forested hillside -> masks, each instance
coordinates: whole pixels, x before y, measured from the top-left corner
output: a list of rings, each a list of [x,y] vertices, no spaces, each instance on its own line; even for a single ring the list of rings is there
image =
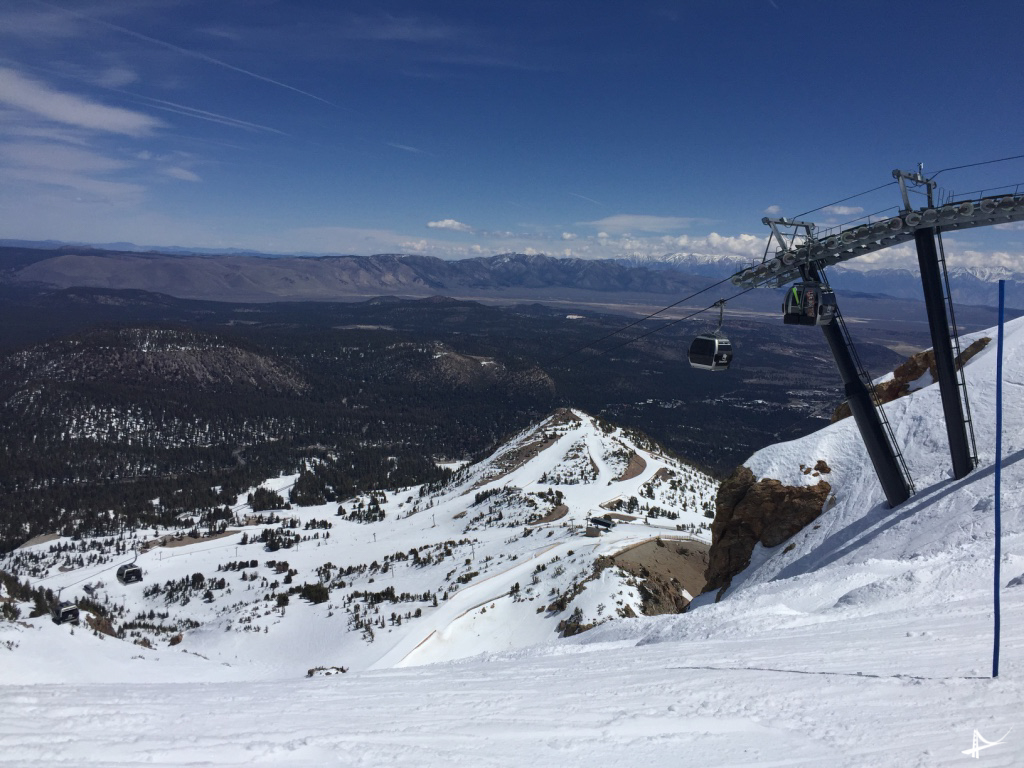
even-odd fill
[[[439,298],[411,301],[382,298],[359,304],[225,304],[183,301],[146,293],[72,290],[14,293],[0,307],[0,478],[0,541],[5,548],[80,518],[97,531],[115,530],[126,521],[163,520],[196,507],[213,512],[245,487],[274,473],[295,472],[305,458],[318,457],[321,492],[339,494],[443,479],[440,462],[474,457],[558,406],[578,407],[642,430],[686,458],[719,472],[727,471],[757,447],[819,427],[840,398],[838,383],[819,334],[801,334],[749,320],[732,320],[728,329],[738,349],[736,365],[725,375],[690,370],[686,347],[704,323],[682,322],[623,347],[629,334],[583,348],[623,326],[623,317],[590,312],[569,314],[537,305],[503,308]],[[863,344],[862,355],[883,365],[899,357],[879,345]],[[634,330],[636,336],[662,324],[659,318]]]

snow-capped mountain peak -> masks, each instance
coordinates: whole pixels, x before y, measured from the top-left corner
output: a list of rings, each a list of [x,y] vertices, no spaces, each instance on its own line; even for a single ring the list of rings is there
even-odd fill
[[[670,457],[644,437],[600,422],[578,411],[561,410],[518,435],[481,462],[462,467],[442,486],[376,491],[338,503],[282,508],[299,475],[273,478],[237,499],[231,520],[217,526],[195,517],[174,530],[135,530],[115,538],[58,538],[31,544],[5,557],[0,567],[35,586],[61,592],[62,599],[79,598],[92,631],[115,635],[131,649],[156,653],[169,646],[236,666],[257,666],[263,675],[294,675],[312,668],[386,668],[532,645],[619,617],[681,608],[701,590],[715,480]],[[144,583],[120,585],[114,572],[138,548]],[[68,634],[41,618],[32,623],[42,635]],[[616,521],[606,531],[589,524],[595,516]],[[645,553],[645,544],[668,551]]]

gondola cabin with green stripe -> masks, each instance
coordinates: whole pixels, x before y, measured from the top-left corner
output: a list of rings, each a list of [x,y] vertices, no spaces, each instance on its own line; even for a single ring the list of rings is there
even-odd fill
[[[831,288],[818,282],[806,281],[790,286],[786,293],[782,307],[784,323],[814,326],[831,324],[836,312],[836,298]]]

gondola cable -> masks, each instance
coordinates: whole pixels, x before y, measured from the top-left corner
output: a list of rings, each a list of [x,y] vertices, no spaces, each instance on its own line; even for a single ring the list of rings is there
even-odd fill
[[[950,167],[942,169],[931,175],[932,180],[933,179],[940,174],[948,171],[957,170],[1013,160],[1024,159],[1024,154],[1002,158]]]
[[[668,310],[673,308],[729,281],[731,278],[725,278],[656,311],[629,323],[602,337],[593,340],[547,363],[544,368],[550,368],[555,367],[564,360],[588,349],[593,349],[594,345],[613,337],[637,325],[655,317]],[[699,310],[702,312],[707,310]]]
[[[619,334],[641,324],[658,315],[698,296],[720,286],[724,283],[730,282],[731,278],[727,278],[682,298],[680,300],[659,309],[626,325],[611,332],[611,333],[589,342],[580,347],[574,349],[554,359],[545,366],[546,369],[553,368],[557,366],[561,361],[575,354],[578,354],[586,349],[595,349],[594,345]],[[716,306],[717,303],[699,310],[679,319],[686,319]],[[771,238],[769,238],[765,244],[765,251],[761,258],[763,262],[768,254],[768,250],[771,246]],[[644,334],[617,346],[611,347],[613,349],[630,344],[637,339],[641,339],[649,334]],[[674,321],[667,326],[663,326],[664,329],[680,321]],[[736,294],[736,296],[742,296],[746,291]],[[600,353],[596,355],[600,357]]]
[[[602,350],[596,350],[597,354],[583,360],[580,364],[587,364],[607,354],[679,323],[690,319],[752,291],[754,287],[750,287],[725,299],[721,299],[703,308],[682,317],[669,321],[658,327],[626,340],[612,347]]]

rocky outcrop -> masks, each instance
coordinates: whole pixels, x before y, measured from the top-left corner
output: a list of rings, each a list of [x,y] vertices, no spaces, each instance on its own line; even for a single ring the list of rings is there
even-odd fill
[[[716,500],[716,513],[712,528],[712,541],[704,591],[721,590],[729,586],[733,577],[748,565],[755,545],[759,543],[766,547],[778,546],[820,515],[831,490],[831,485],[821,479],[816,485],[796,487],[785,486],[775,479],[758,480],[748,468],[740,465],[720,486]]]
[[[931,382],[937,380],[934,351],[930,348],[912,356],[893,371],[893,377],[875,386],[876,397],[881,404],[890,402],[909,393],[911,384],[917,381],[927,373],[931,375]],[[991,340],[988,336],[975,341],[965,349],[961,353],[954,361],[954,366],[958,370],[977,354],[986,347]],[[851,415],[849,405],[845,402],[837,407],[830,420],[834,423]]]

